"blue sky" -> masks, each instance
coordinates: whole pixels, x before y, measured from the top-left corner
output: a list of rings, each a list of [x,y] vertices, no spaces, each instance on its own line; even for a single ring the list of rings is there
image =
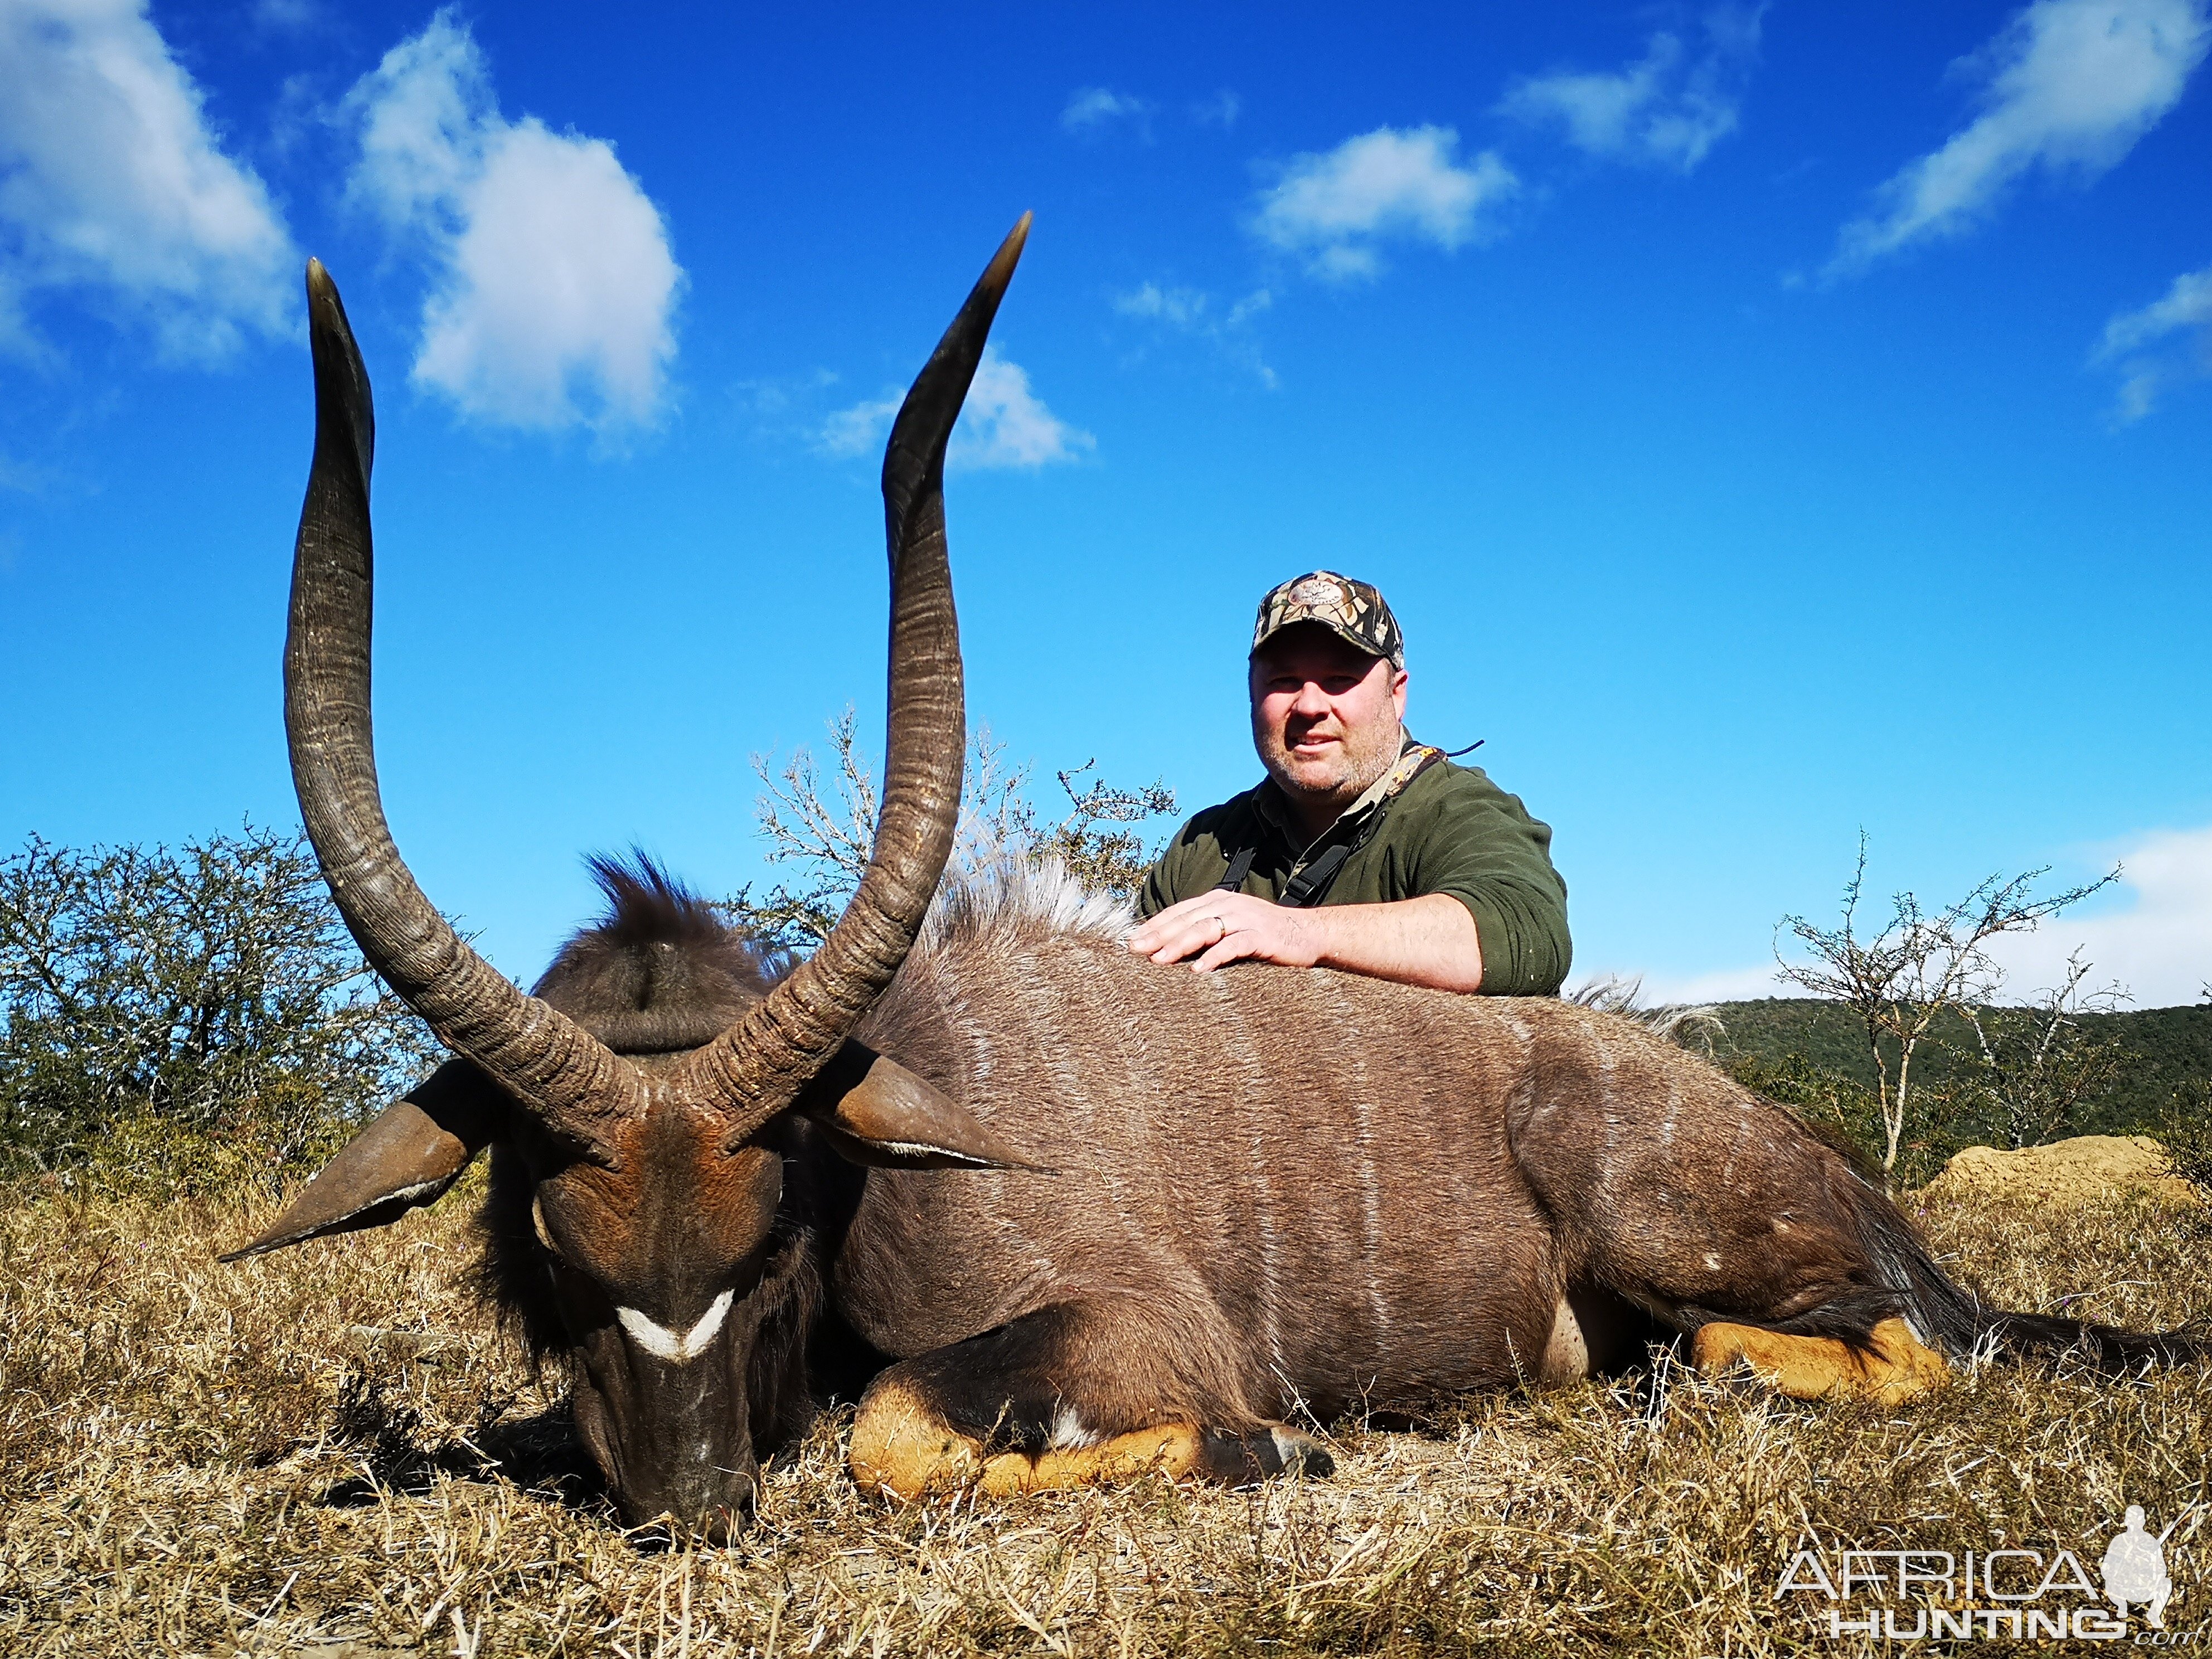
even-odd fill
[[[527,976],[592,902],[580,855],[639,842],[710,892],[760,876],[750,756],[812,743],[848,701],[879,730],[884,592],[873,446],[895,396],[1014,216],[1037,216],[947,489],[973,712],[1019,757],[1172,785],[1193,809],[1253,780],[1241,681],[1252,605],[1275,580],[1326,564],[1381,584],[1407,630],[1416,732],[1475,757],[1554,828],[1583,973],[1641,971],[1662,992],[1761,990],[1782,914],[1831,911],[1863,827],[1875,886],[1948,897],[1995,869],[2128,867],[2125,884],[2012,958],[2023,992],[2077,942],[2143,1003],[2193,1001],[2212,971],[2212,128],[2206,0],[2038,0],[2034,5],[1493,8],[673,8],[260,4],[137,9],[128,0],[0,1],[0,843],[172,839],[291,815],[277,690],[286,578],[311,432],[298,266],[315,252],[342,284],[379,392],[377,732],[387,802],[404,853],[501,967]]]

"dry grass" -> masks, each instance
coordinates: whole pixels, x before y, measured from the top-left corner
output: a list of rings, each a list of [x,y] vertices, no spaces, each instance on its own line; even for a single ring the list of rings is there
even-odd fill
[[[1778,1572],[1799,1545],[2073,1547],[2093,1564],[2126,1502],[2146,1505],[2154,1529],[2189,1511],[2166,1545],[2179,1595],[2168,1626],[2197,1626],[2212,1600],[2197,1547],[2212,1434],[2212,1378],[2191,1371],[2119,1383],[1992,1368],[1905,1412],[1795,1404],[1662,1369],[1638,1383],[1471,1401],[1455,1419],[1424,1436],[1338,1430],[1335,1480],[1232,1493],[1166,1486],[891,1511],[860,1500],[840,1468],[838,1420],[769,1473],[757,1528],[732,1550],[672,1551],[618,1533],[576,1471],[557,1407],[462,1290],[463,1204],[394,1229],[222,1269],[209,1258],[251,1231],[238,1211],[18,1195],[0,1223],[0,1647],[13,1655],[112,1653],[808,1654],[1328,1654],[1850,1651],[1772,1595]],[[2141,1204],[2027,1212],[1980,1201],[1924,1217],[1940,1247],[2009,1303],[2139,1325],[2172,1325],[2207,1311],[2198,1215]]]

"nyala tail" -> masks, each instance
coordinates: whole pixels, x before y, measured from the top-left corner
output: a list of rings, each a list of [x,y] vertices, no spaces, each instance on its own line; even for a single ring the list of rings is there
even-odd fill
[[[1985,1350],[2019,1357],[2077,1354],[2098,1370],[2113,1373],[2139,1370],[2148,1365],[2171,1365],[2197,1363],[2212,1352],[2212,1343],[2181,1332],[2136,1333],[2106,1325],[2050,1316],[1983,1310],[1979,1322],[1979,1341]]]
[[[1954,1280],[1933,1258],[1916,1231],[1894,1205],[1869,1184],[1863,1184],[1852,1200],[1858,1231],[1885,1284],[1897,1295],[1899,1311],[1917,1328],[1922,1340],[1960,1359],[1988,1353],[2013,1358],[2076,1356],[2099,1370],[2118,1375],[2155,1365],[2193,1364],[2212,1355],[2212,1341],[2182,1332],[2139,1333],[2075,1319],[1998,1310]]]

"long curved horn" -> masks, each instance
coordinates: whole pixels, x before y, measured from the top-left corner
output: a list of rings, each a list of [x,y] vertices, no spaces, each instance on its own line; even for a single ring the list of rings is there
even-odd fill
[[[950,854],[957,826],[965,737],[962,666],[946,547],[942,493],[945,450],[1031,223],[1026,212],[1000,246],[909,391],[890,434],[882,476],[891,575],[888,735],[884,787],[870,865],[841,920],[813,954],[739,1021],[687,1061],[674,1083],[690,1099],[719,1107],[729,1118],[731,1144],[743,1139],[789,1103],[831,1056],[893,977],[916,936]]]
[[[318,412],[314,454],[296,544],[285,660],[286,722],[296,794],[327,885],[366,959],[448,1048],[466,1057],[558,1133],[605,1152],[592,1123],[644,1104],[641,1075],[560,1012],[521,992],[475,953],[429,902],[402,861],[386,822],[374,767],[370,707],[373,560],[368,492],[374,442],[370,386],[336,285],[319,260],[309,260],[306,277]]]

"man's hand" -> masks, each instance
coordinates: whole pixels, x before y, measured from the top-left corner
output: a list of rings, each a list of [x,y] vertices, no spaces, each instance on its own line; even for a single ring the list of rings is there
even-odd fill
[[[1190,964],[1195,971],[1210,972],[1233,961],[1251,958],[1295,967],[1315,967],[1323,961],[1320,930],[1312,925],[1320,911],[1291,908],[1235,891],[1216,890],[1169,906],[1129,936],[1128,949],[1163,965],[1196,957]]]
[[[1188,960],[1194,970],[1206,973],[1239,959],[1252,959],[1294,967],[1325,966],[1438,989],[1468,993],[1480,989],[1482,970],[1480,938],[1471,912],[1449,894],[1431,894],[1394,902],[1300,908],[1232,891],[1217,890],[1168,907],[1136,930],[1129,938],[1128,949],[1163,965]]]

